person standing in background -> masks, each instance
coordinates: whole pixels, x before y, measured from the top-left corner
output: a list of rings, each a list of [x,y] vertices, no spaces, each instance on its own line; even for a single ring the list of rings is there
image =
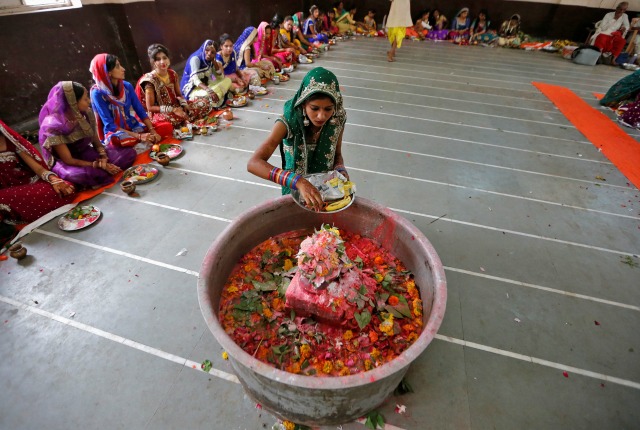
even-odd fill
[[[387,58],[389,62],[395,62],[395,57],[396,49],[401,47],[402,41],[405,37],[407,27],[413,26],[410,11],[410,0],[391,0],[391,5],[386,24],[387,26],[387,36],[391,45],[391,49],[387,53]]]

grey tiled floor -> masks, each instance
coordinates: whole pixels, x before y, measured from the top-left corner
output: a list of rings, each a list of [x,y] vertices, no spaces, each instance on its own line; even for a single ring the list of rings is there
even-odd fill
[[[595,107],[593,92],[603,92],[627,72],[606,66],[580,67],[552,54],[407,41],[393,64],[385,61],[386,42],[371,38],[340,43],[317,63],[336,72],[344,92],[348,121],[344,137],[344,158],[360,194],[392,208],[415,223],[433,243],[446,267],[449,297],[446,316],[438,337],[412,366],[407,376],[416,393],[388,400],[380,409],[390,424],[402,429],[637,428],[640,418],[640,270],[621,262],[640,251],[640,192],[530,84],[535,80],[569,87]],[[237,120],[214,135],[185,142],[186,155],[165,170],[157,181],[139,187],[140,197],[131,199],[115,188],[91,200],[105,215],[96,226],[74,233],[63,233],[52,221],[23,240],[32,257],[19,264],[12,260],[0,263],[0,429],[260,429],[276,422],[270,414],[260,410],[246,397],[201,317],[196,295],[196,279],[204,253],[229,221],[256,203],[279,195],[278,188],[246,173],[246,160],[269,131],[285,100],[293,95],[308,66],[301,66],[288,83],[272,88],[271,94],[236,112]],[[209,358],[217,371],[208,375],[192,367]],[[395,414],[395,404],[407,405],[407,414]],[[343,429],[365,428],[353,422]]]

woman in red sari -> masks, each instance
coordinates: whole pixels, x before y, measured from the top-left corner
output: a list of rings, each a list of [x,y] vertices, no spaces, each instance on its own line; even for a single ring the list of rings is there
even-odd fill
[[[254,56],[254,61],[266,60],[272,63],[277,72],[289,72],[293,71],[293,67],[291,66],[292,56],[290,52],[273,52],[275,41],[274,33],[268,23],[263,21],[258,28],[258,34],[253,46],[255,55]]]
[[[170,122],[173,128],[180,128],[188,122],[195,123],[202,125],[209,115],[216,108],[210,98],[201,98],[188,101],[183,97],[180,87],[180,79],[177,73],[169,67],[171,63],[168,50],[164,45],[156,43],[149,46],[148,55],[153,70],[141,77],[136,86],[136,93],[147,111],[155,128],[162,134],[159,127],[163,123]]]
[[[0,121],[0,222],[2,226],[0,230],[0,246],[13,235],[14,229],[6,226],[13,224],[29,223],[64,205],[72,202],[75,189],[73,185],[63,180],[50,171],[39,152],[24,138],[7,126],[4,122]]]

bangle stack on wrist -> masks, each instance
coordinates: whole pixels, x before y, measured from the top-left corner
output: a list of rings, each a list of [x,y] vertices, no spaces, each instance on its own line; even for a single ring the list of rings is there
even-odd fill
[[[270,172],[269,179],[270,180],[282,186],[292,189],[297,189],[297,183],[301,176],[293,172],[284,170],[276,167],[273,167]]]
[[[167,105],[163,105],[161,106],[160,107],[160,113],[171,113],[173,110],[173,106]]]
[[[339,172],[343,174],[347,172],[347,171],[344,165],[343,164],[339,164],[334,166],[334,170]]]
[[[55,175],[54,173],[48,170],[46,170],[42,172],[40,176],[42,180],[51,183],[50,179],[50,176]]]

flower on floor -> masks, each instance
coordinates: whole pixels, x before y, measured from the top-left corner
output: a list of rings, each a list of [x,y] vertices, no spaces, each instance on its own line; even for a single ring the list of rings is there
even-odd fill
[[[208,373],[212,368],[212,363],[210,360],[206,359],[201,364],[201,369],[204,371]]]
[[[222,357],[224,360],[228,360],[229,357],[227,352],[225,351],[222,352]]]

